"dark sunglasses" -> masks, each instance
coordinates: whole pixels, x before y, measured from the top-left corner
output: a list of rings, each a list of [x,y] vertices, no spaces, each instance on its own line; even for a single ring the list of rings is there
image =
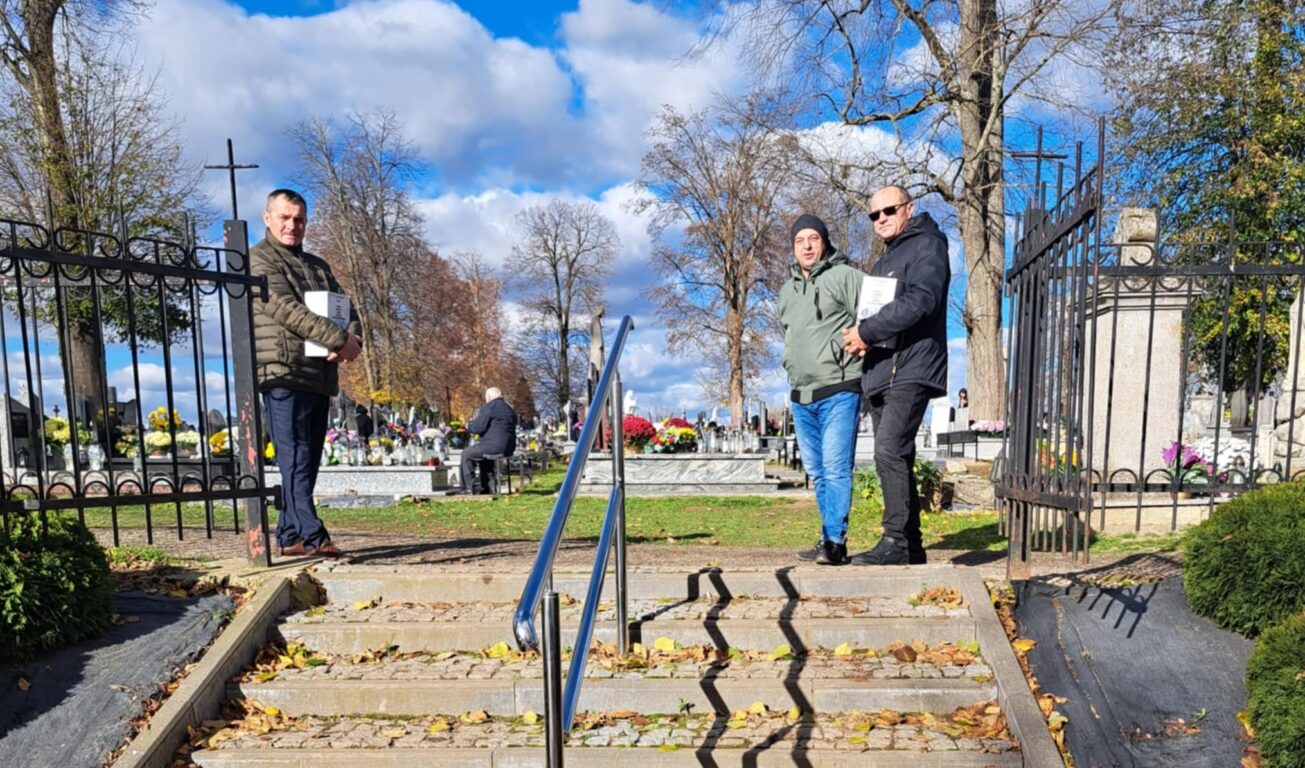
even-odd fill
[[[877,222],[881,216],[893,216],[908,203],[899,204],[886,206],[878,210],[869,212],[869,218],[871,222]]]

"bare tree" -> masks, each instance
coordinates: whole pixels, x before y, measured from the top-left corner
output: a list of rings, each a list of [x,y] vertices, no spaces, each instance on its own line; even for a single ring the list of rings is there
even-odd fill
[[[92,9],[74,3],[78,13],[64,10],[64,3],[0,2],[4,12],[0,56],[5,66],[0,82],[0,140],[6,148],[0,156],[0,205],[12,214],[34,221],[45,220],[49,201],[57,224],[117,233],[123,220],[130,226],[128,235],[165,235],[179,240],[189,235],[180,212],[189,207],[201,221],[207,216],[206,204],[196,191],[200,170],[184,163],[175,120],[169,116],[154,78],[131,55],[130,41],[96,34],[78,25],[103,21],[98,12],[88,21]],[[103,351],[105,343],[132,335],[137,342],[164,342],[165,326],[175,339],[190,328],[188,312],[161,296],[137,300],[129,323],[126,287],[101,289],[98,313],[85,287],[68,288],[64,308],[67,333],[60,341],[65,373],[71,381],[70,406],[76,396],[91,410],[97,408],[104,389]],[[53,303],[40,309],[49,320],[57,311]]]
[[[781,223],[788,170],[785,151],[774,129],[773,102],[753,96],[737,107],[725,105],[686,116],[667,106],[650,132],[650,147],[644,158],[638,182],[647,195],[635,208],[651,214],[650,232],[659,243],[652,257],[660,282],[649,291],[668,330],[668,347],[674,352],[697,351],[708,357],[708,365],[723,368],[727,379],[726,396],[733,424],[742,424],[746,386],[755,379],[769,355],[767,306],[774,296],[766,281],[787,252]]]
[[[421,236],[423,221],[403,187],[420,169],[414,149],[402,136],[402,126],[391,112],[349,116],[341,129],[321,117],[304,121],[288,132],[300,151],[300,179],[316,205],[310,237],[322,256],[338,268],[342,285],[347,289],[362,319],[364,344],[362,359],[369,399],[387,401],[413,394],[397,392],[398,368],[411,354],[410,313],[401,289],[410,281],[422,279],[418,268],[428,262],[431,252]]]
[[[537,385],[552,400],[549,404],[559,409],[578,393],[578,378],[584,374],[583,363],[577,364],[576,355],[582,355],[587,329],[580,319],[598,310],[603,305],[603,285],[621,245],[613,224],[589,201],[574,203],[554,199],[548,203],[527,208],[516,218],[524,236],[513,248],[506,267],[521,291],[529,325],[528,336],[534,337],[534,342],[522,347],[528,354]]]
[[[1106,38],[1117,1],[1034,0],[1005,4],[994,0],[904,0],[833,2],[826,0],[764,0],[733,17],[746,38],[745,46],[759,72],[786,76],[798,91],[815,94],[814,114],[828,115],[849,126],[878,126],[896,140],[899,149],[872,153],[874,160],[854,169],[866,172],[859,177],[904,184],[917,196],[934,193],[956,208],[968,276],[963,322],[966,329],[972,411],[977,418],[1001,418],[1004,411],[1005,372],[1001,346],[1001,299],[1005,252],[1005,217],[1003,163],[1004,124],[1012,99],[1055,99],[1056,93],[1039,82],[1054,65],[1071,65]],[[864,206],[870,190],[847,185],[847,167],[829,166],[828,183],[858,193]],[[939,151],[953,156],[953,163],[939,165]]]

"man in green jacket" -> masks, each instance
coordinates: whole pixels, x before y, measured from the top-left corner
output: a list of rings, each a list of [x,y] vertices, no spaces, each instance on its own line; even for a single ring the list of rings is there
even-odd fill
[[[790,383],[794,425],[804,469],[811,478],[822,520],[821,539],[813,548],[799,553],[798,558],[832,566],[847,563],[846,537],[852,494],[852,469],[861,392],[861,359],[844,351],[841,329],[854,325],[863,273],[850,266],[830,241],[825,223],[813,215],[802,214],[791,227],[795,258],[790,277],[780,292],[779,315],[785,338],[783,362]]]
[[[263,217],[267,230],[264,238],[250,250],[251,274],[267,278],[267,298],[253,301],[254,331],[257,376],[282,485],[282,506],[276,533],[281,555],[342,556],[317,514],[312,497],[324,448],[330,398],[338,392],[338,362],[354,360],[361,352],[361,328],[356,311],[351,307],[348,328],[341,328],[331,320],[307,309],[304,294],[308,291],[342,292],[327,263],[302,248],[307,225],[307,203],[298,192],[280,188],[269,194]],[[304,342],[314,342],[329,351],[325,356],[308,356]]]

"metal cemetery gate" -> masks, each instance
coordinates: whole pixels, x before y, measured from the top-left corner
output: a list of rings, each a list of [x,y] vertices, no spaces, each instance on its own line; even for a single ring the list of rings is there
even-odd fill
[[[43,529],[50,513],[71,511],[93,528],[112,529],[113,544],[121,542],[121,529],[143,524],[146,542],[153,544],[159,506],[174,510],[176,535],[183,539],[189,529],[212,537],[224,506],[231,511],[230,529],[239,535],[243,505],[246,552],[251,559],[270,565],[266,501],[275,490],[264,485],[261,415],[255,392],[251,293],[266,290],[266,280],[248,275],[248,240],[244,221],[225,222],[226,247],[198,247],[192,235],[181,242],[130,234],[125,221],[116,232],[99,232],[0,219],[0,347],[3,351],[3,404],[0,408],[0,511],[6,535],[16,524],[36,522]],[[135,394],[120,400],[118,389]]]
[[[1093,530],[1120,526],[1119,516],[1135,531],[1171,530],[1206,517],[1219,502],[1260,485],[1298,478],[1305,470],[1305,374],[1301,364],[1303,347],[1302,252],[1299,243],[1237,241],[1235,234],[1218,243],[1162,240],[1154,212],[1142,209],[1103,210],[1104,130],[1100,129],[1095,163],[1085,168],[1080,144],[1072,167],[1058,165],[1053,186],[1040,180],[1019,223],[1013,261],[1005,277],[1010,312],[1005,450],[993,470],[1003,532],[1009,536],[1008,577],[1027,579],[1029,552],[1041,548],[1085,558]],[[1107,241],[1102,235],[1108,216],[1114,231]]]

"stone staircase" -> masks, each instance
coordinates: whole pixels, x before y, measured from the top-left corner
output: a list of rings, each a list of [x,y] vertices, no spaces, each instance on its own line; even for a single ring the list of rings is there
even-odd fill
[[[743,570],[632,569],[629,580],[632,654],[622,659],[615,651],[615,607],[600,603],[596,639],[564,757],[568,766],[756,766],[962,768],[1059,765],[1058,758],[977,573],[945,566],[868,569],[809,567]],[[511,644],[511,616],[525,573],[432,571],[428,568],[337,565],[318,573],[327,603],[284,616],[278,630],[285,643],[268,646],[248,673],[228,686],[227,716],[234,724],[215,723],[188,759],[201,768],[267,767],[494,768],[544,766],[542,661],[534,654],[519,654]],[[573,642],[578,621],[587,574],[557,573],[554,586],[562,596],[562,643]]]

